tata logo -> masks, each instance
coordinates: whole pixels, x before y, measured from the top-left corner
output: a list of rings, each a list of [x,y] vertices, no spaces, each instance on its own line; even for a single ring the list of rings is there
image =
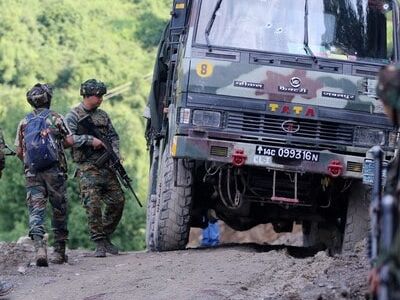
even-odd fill
[[[273,113],[290,116],[300,116],[310,118],[315,118],[317,114],[317,111],[311,106],[304,106],[288,104],[270,103],[267,106],[267,110]]]
[[[299,88],[301,85],[301,81],[299,77],[292,77],[289,82],[292,87],[295,88]]]
[[[298,122],[290,120],[286,120],[288,121],[284,121],[281,125],[282,130],[288,133],[297,133],[300,129],[300,124],[299,126]]]

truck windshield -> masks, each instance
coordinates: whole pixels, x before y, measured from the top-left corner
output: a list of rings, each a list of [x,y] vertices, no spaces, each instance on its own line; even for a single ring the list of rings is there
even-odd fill
[[[308,26],[304,26],[305,18],[305,0],[231,0],[222,2],[217,12],[215,20],[209,34],[209,41],[212,46],[246,49],[252,50],[300,55],[306,55],[304,49],[304,30],[308,27],[308,42],[310,48],[315,56],[346,60],[369,60],[381,62],[386,62],[391,60],[393,53],[393,23],[391,2],[383,0],[332,0],[308,1]],[[196,42],[200,44],[206,44],[205,30],[214,10],[217,0],[202,0],[196,38]]]

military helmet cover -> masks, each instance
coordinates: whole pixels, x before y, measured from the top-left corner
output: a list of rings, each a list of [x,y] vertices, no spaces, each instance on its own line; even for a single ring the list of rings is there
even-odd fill
[[[52,97],[52,88],[47,84],[43,84],[37,83],[28,91],[26,95],[28,103],[33,106],[35,107],[39,107],[46,106],[46,104],[50,104]]]
[[[89,79],[82,83],[81,86],[80,91],[80,95],[85,96],[98,96],[100,97],[107,93],[107,89],[105,84],[102,82],[95,79]]]
[[[389,106],[396,110],[400,110],[400,64],[392,64],[386,66],[380,70],[378,77],[378,83],[376,91],[377,91],[377,96],[381,99],[384,104]]]

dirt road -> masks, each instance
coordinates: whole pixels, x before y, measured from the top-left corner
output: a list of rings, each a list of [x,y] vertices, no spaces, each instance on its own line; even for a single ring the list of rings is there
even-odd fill
[[[158,253],[132,252],[100,259],[92,257],[90,252],[77,250],[69,252],[69,264],[60,265],[51,265],[47,268],[39,268],[28,263],[32,256],[30,245],[0,244],[0,273],[2,277],[13,282],[17,286],[8,299],[81,299],[90,300],[125,299],[280,299],[365,299],[367,265],[362,248],[351,257],[328,257],[325,252],[315,252],[298,247],[289,247],[277,245],[224,245],[216,248],[200,249],[192,249],[181,251]]]

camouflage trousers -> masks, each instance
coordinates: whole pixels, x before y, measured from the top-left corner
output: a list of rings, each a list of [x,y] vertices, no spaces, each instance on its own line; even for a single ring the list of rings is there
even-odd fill
[[[106,167],[98,168],[92,164],[89,163],[79,164],[79,169],[78,173],[80,184],[81,201],[86,211],[90,236],[91,240],[95,241],[106,238],[114,232],[122,216],[125,200],[120,184],[114,172],[110,169]],[[104,212],[102,212],[102,205],[104,205]]]
[[[26,180],[27,200],[27,204],[29,212],[29,235],[32,239],[34,235],[41,237],[43,237],[45,233],[45,226],[44,226],[47,202],[49,199],[52,209],[52,228],[54,235],[54,241],[59,242],[66,241],[68,238],[67,221],[67,208],[66,185],[67,175],[58,167],[54,167],[42,172],[33,173],[27,172],[25,176]]]

